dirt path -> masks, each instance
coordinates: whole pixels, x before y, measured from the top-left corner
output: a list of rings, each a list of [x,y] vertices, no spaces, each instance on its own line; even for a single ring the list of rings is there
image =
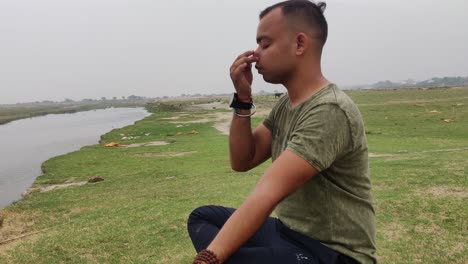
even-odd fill
[[[232,114],[233,113],[226,113],[225,115],[221,116],[219,120],[214,124],[214,128],[215,128],[220,132],[225,135],[229,135],[230,125]]]
[[[230,125],[231,120],[232,116],[232,113],[220,113],[220,115],[218,115],[218,119],[215,124],[214,127],[223,134],[225,135],[229,135]],[[261,117],[265,117],[269,114],[270,110],[271,109],[258,109],[255,115]]]
[[[450,149],[438,149],[428,150],[413,152],[406,152],[394,154],[386,153],[369,153],[369,157],[371,158],[384,157],[397,157],[405,155],[410,155],[414,154],[427,153],[447,152],[453,152],[464,151],[468,151],[468,148],[452,148]]]
[[[450,101],[459,101],[458,105],[456,106],[461,106],[465,105],[461,102],[467,99],[468,99],[468,97],[460,97],[456,98],[450,98],[430,99],[431,100],[425,99],[401,100],[391,100],[383,102],[375,103],[362,103],[357,105],[360,106],[372,106],[389,105],[408,104],[412,104],[415,106],[425,107],[426,106],[430,106],[429,103],[445,102]]]
[[[219,113],[210,114],[206,116],[206,118],[190,121],[178,121],[175,119],[170,123],[177,123],[181,124],[188,123],[197,123],[216,122],[213,126],[215,128],[221,133],[225,135],[229,135],[230,124],[232,117],[232,112],[217,112]],[[218,109],[231,110],[226,103],[222,102],[215,102],[211,103],[203,104],[198,104],[190,106],[189,108],[194,110],[198,109],[209,110]],[[266,117],[269,113],[271,109],[258,109],[254,116]]]

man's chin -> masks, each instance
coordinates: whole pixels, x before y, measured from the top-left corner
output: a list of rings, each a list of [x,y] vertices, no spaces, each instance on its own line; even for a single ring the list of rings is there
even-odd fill
[[[282,82],[277,79],[271,78],[271,76],[268,76],[264,74],[262,76],[265,82],[273,84],[278,84]]]

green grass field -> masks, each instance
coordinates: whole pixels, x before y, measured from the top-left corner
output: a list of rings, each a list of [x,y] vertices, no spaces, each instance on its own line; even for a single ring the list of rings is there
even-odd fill
[[[190,110],[183,111],[159,105],[152,107],[155,113],[132,126],[112,131],[102,137],[102,144],[85,147],[78,151],[51,159],[43,164],[44,175],[37,178],[36,187],[72,182],[79,182],[95,176],[103,177],[105,181],[32,194],[0,211],[0,263],[190,263],[194,254],[186,229],[186,219],[191,210],[201,205],[214,204],[237,207],[251,191],[269,162],[247,173],[236,173],[231,171],[228,158],[228,138],[213,127],[214,123],[227,118],[230,114],[222,110]],[[468,232],[468,177],[468,89],[430,89],[416,90],[353,91],[348,93],[358,105],[364,117],[369,141],[371,174],[376,202],[378,259],[382,263],[466,263]],[[102,145],[112,140],[123,144],[164,141],[172,144],[129,148],[107,148]],[[263,108],[271,106],[276,100],[272,97],[255,98]],[[122,136],[142,136],[134,140],[121,140]],[[260,123],[263,118],[259,114],[253,122]],[[199,134],[187,134],[194,129]]]

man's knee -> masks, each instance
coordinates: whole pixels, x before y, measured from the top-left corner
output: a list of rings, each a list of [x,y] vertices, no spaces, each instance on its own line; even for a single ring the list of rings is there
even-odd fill
[[[231,216],[235,209],[231,208],[227,208],[222,206],[208,205],[204,205],[206,206],[201,206],[192,211],[188,219],[188,225],[196,223],[204,222],[208,222],[217,226],[221,227],[227,219]]]
[[[193,210],[190,214],[188,219],[188,223],[189,225],[194,222],[206,219],[207,212],[209,211],[209,208],[207,208],[212,206],[204,205],[206,206],[201,206]]]

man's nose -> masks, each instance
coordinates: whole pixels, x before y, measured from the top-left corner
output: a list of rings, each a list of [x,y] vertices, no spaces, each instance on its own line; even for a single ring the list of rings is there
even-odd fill
[[[256,64],[259,62],[260,58],[259,53],[255,51],[254,52],[252,56],[256,59],[252,62]]]
[[[259,55],[260,51],[259,53],[260,46],[258,46],[257,49],[254,50],[253,56],[257,57],[258,59],[259,57]]]

